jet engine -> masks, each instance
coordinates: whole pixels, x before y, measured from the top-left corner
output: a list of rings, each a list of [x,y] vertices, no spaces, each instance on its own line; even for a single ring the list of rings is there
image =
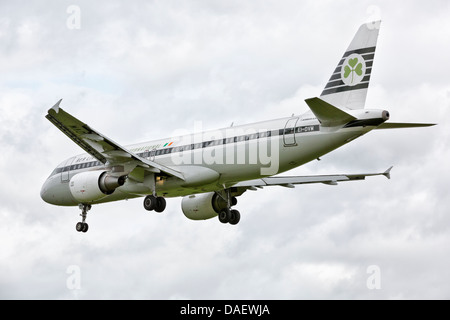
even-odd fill
[[[81,203],[89,203],[103,198],[104,197],[113,193],[117,187],[121,186],[125,183],[126,175],[117,177],[111,175],[106,171],[90,171],[76,174],[70,179],[69,185],[72,196]]]
[[[209,192],[211,193],[196,194],[183,197],[181,206],[183,212],[186,217],[192,220],[204,220],[212,218],[216,216],[222,210],[227,209],[227,201],[215,192]]]

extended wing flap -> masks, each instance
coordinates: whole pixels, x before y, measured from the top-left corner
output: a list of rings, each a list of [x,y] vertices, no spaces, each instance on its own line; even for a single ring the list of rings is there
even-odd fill
[[[175,170],[152,161],[145,159],[130,151],[98,132],[60,108],[61,99],[49,110],[46,118],[51,122],[66,135],[88,153],[104,164],[108,163],[112,165],[120,164],[127,161],[135,160],[137,165],[146,168],[150,171],[155,172],[161,171],[184,180],[183,174]]]

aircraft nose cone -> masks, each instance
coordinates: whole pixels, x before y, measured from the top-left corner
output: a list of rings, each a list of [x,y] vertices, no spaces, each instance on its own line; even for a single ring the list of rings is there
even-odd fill
[[[46,180],[42,186],[40,191],[40,195],[41,199],[47,203],[51,204],[55,204],[55,188],[49,180]]]
[[[43,201],[50,204],[55,205],[68,206],[77,205],[78,203],[73,197],[70,191],[68,183],[62,183],[59,176],[55,177],[52,177],[45,181],[40,190],[40,195]]]
[[[46,181],[42,186],[40,192],[40,196],[42,200],[48,203],[49,203],[48,196],[48,189]]]

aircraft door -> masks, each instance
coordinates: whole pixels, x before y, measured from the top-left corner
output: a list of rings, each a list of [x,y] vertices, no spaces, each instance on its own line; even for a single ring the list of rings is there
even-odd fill
[[[69,180],[70,167],[72,163],[75,159],[75,157],[68,159],[64,165],[63,169],[61,173],[61,182],[68,182]]]
[[[149,156],[149,160],[152,161],[154,161],[156,154],[156,148],[153,148],[150,152]]]
[[[286,123],[283,133],[283,138],[284,146],[295,146],[297,145],[296,141],[295,132],[296,125],[298,121],[299,117],[293,117],[295,118],[290,118]]]

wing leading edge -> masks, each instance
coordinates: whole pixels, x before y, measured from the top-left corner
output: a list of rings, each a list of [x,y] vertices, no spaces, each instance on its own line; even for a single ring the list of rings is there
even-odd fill
[[[120,145],[90,127],[63,110],[59,106],[62,100],[62,98],[49,110],[46,118],[73,141],[88,153],[104,164],[116,165],[135,160],[138,165],[153,172],[163,172],[170,175],[184,180],[183,174],[173,169],[143,158]]]

